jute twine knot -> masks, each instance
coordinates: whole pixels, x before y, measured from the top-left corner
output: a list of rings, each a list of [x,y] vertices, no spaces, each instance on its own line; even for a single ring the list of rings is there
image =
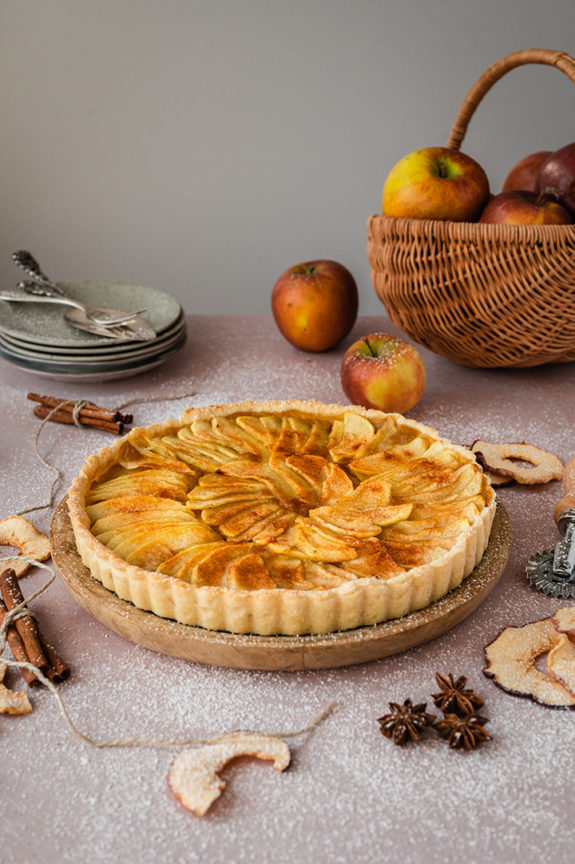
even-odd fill
[[[72,417],[73,421],[76,426],[82,426],[79,416],[81,409],[90,403],[86,400],[78,400],[73,404]],[[71,401],[67,402],[59,403],[58,408],[59,408],[66,404],[71,404]],[[51,412],[50,414],[50,415],[54,412]]]

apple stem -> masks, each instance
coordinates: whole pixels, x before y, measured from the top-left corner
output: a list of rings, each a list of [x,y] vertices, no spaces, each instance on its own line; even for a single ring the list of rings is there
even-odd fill
[[[559,193],[556,187],[547,187],[541,190],[535,203],[537,207],[540,206],[544,203],[549,200],[559,201]]]
[[[369,341],[368,337],[364,337],[363,341],[364,341],[372,356],[375,357],[377,356],[372,347],[370,342]]]
[[[439,161],[438,165],[439,173],[439,177],[444,179],[447,178],[448,174],[447,168],[443,161]]]

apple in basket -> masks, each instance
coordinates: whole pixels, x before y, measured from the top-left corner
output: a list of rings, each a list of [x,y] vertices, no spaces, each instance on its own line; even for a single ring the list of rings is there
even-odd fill
[[[568,211],[563,207],[552,197],[527,191],[507,191],[494,196],[488,204],[480,218],[480,223],[485,223],[515,225],[557,225],[570,224],[572,220]]]
[[[525,157],[521,160],[511,169],[504,182],[502,188],[502,192],[513,191],[536,191],[538,174],[543,164],[552,151],[545,150],[533,153]]]
[[[429,147],[409,153],[395,165],[386,179],[382,197],[382,211],[384,215],[402,218],[466,221],[476,221],[489,198],[489,182],[484,170],[475,160],[457,150],[441,147]]]
[[[320,352],[332,348],[349,333],[356,319],[358,308],[358,290],[353,276],[342,264],[328,259],[305,262],[291,267],[280,276],[273,289],[271,298],[273,315],[280,331],[286,340],[299,349],[312,352]]]
[[[553,193],[561,204],[575,217],[575,142],[574,142],[550,154],[541,167],[537,180],[537,190],[543,193]]]
[[[342,387],[348,399],[355,404],[388,412],[404,413],[412,408],[420,399],[424,391],[426,376],[423,361],[415,348],[398,337],[382,333],[373,333],[354,342],[347,350],[343,357],[340,371]]]

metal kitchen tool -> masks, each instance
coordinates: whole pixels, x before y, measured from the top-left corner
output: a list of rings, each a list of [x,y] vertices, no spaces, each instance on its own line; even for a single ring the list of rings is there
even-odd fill
[[[575,598],[575,457],[572,457],[565,467],[563,481],[565,495],[557,503],[554,509],[554,516],[561,538],[553,550],[546,550],[531,556],[526,566],[526,575],[529,582],[537,589],[548,595],[558,598]]]
[[[82,310],[78,309],[71,309],[63,315],[65,319],[71,326],[84,331],[108,338],[112,338],[124,341],[131,341],[152,342],[157,338],[155,332],[153,337],[149,335],[148,329],[149,325],[144,321],[145,328],[141,328],[138,322],[143,319],[128,320],[124,323],[115,325],[101,325],[88,318]]]
[[[122,324],[137,318],[145,309],[131,313],[116,308],[87,306],[64,293],[60,288],[56,289],[49,285],[30,281],[23,281],[17,284],[16,288],[36,297],[47,298],[63,304],[72,306],[83,311],[87,318],[102,326],[113,326],[117,324]]]
[[[59,290],[59,286],[52,280],[43,273],[37,260],[27,250],[20,250],[12,253],[12,260],[31,277],[35,280]]]
[[[88,307],[68,296],[59,284],[50,279],[44,274],[35,258],[28,252],[23,249],[12,254],[13,261],[31,277],[33,281],[25,281],[18,283],[17,287],[33,295],[55,298],[62,298],[60,302],[68,300],[69,304],[85,311],[87,317],[96,323],[104,326],[109,325],[121,324],[136,317],[146,310],[142,309],[132,313],[119,309],[104,307]]]
[[[90,332],[107,337],[141,341],[150,341],[156,339],[157,334],[153,327],[136,314],[120,321],[103,323],[87,316],[89,309],[79,302],[66,296],[53,295],[48,296],[44,293],[32,293],[20,287],[11,290],[7,289],[0,292],[0,300],[5,300],[11,302],[36,302],[68,305],[75,307],[65,314],[65,318],[71,325]]]

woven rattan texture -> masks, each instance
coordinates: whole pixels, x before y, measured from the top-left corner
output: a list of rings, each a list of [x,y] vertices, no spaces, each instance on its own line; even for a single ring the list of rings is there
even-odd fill
[[[515,226],[402,219],[374,215],[368,219],[368,252],[373,286],[395,324],[423,345],[462,364],[479,367],[524,367],[575,360],[575,226]],[[461,106],[446,146],[458,150],[477,105],[494,84],[514,68],[531,63],[555,67],[575,83],[575,60],[565,53],[540,49],[528,49],[508,55],[489,68],[472,87]]]
[[[464,365],[482,367],[523,367],[575,360],[575,226],[506,226],[390,218],[376,215],[368,219],[368,256],[373,286],[393,321],[419,343]]]

